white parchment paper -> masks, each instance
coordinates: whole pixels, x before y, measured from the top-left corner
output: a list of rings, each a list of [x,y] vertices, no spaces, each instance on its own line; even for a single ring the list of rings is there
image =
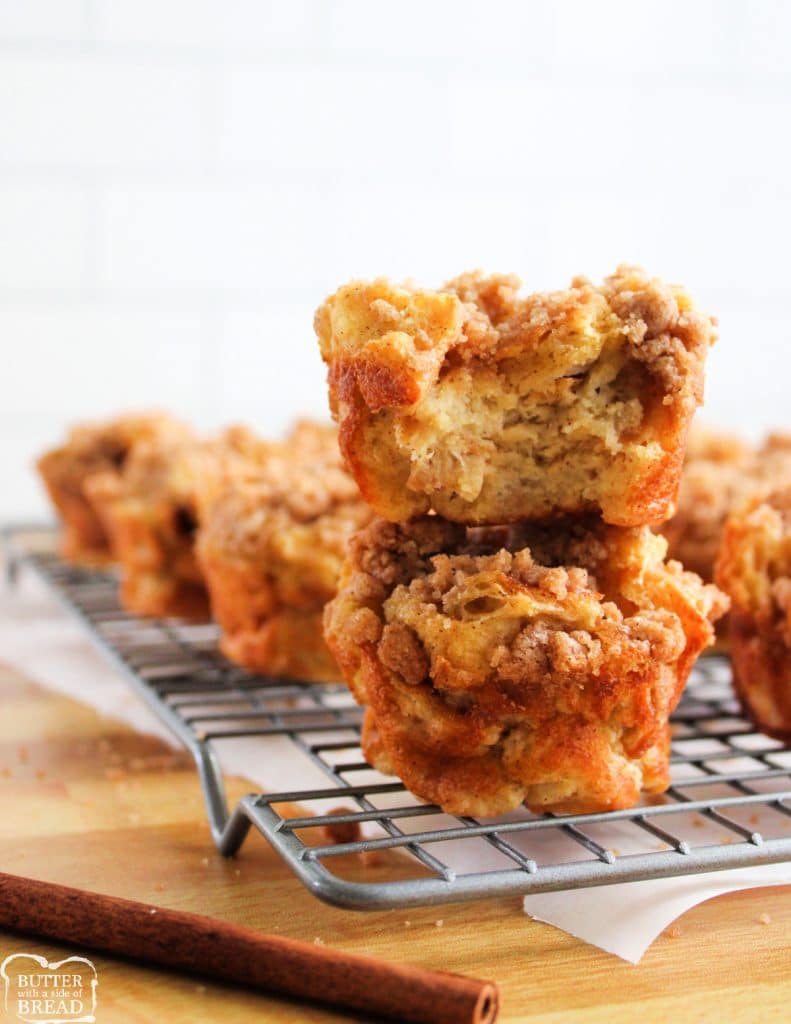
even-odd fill
[[[42,583],[29,572],[23,572],[15,589],[0,591],[0,659],[40,684],[94,708],[98,712],[175,746],[173,737],[90,642],[80,625],[61,609]],[[526,896],[523,909],[532,917],[560,928],[627,961],[637,963],[656,937],[679,915],[704,900],[730,891],[764,886],[791,885],[790,863],[562,892]],[[284,738],[247,738],[223,741],[218,750],[224,772],[249,779],[257,790],[282,791],[327,786],[327,779]],[[514,866],[485,840],[439,843],[431,849],[458,873],[502,869]],[[580,858],[580,846],[552,830],[536,838],[513,833],[507,837],[512,844],[541,863],[571,861]],[[619,855],[646,850],[635,846],[635,829],[627,825],[612,824],[591,829],[597,842]],[[722,829],[697,817],[674,815],[674,831],[679,832],[677,817],[689,817],[686,826],[696,841],[725,842],[732,840]],[[771,835],[773,829],[787,827],[791,836],[791,819],[767,811],[750,809],[744,826]],[[443,825],[443,815],[401,820],[403,829],[414,832]],[[391,798],[403,803],[403,794],[383,795],[374,801],[384,808]]]

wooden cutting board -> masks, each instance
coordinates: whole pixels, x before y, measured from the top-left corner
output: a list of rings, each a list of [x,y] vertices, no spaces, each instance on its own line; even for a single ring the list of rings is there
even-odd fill
[[[791,887],[757,890],[717,898],[690,911],[657,940],[636,968],[522,914],[518,897],[433,908],[359,914],[324,906],[306,891],[260,837],[252,835],[236,860],[224,860],[214,850],[205,820],[200,790],[190,759],[34,685],[15,672],[0,668],[0,870],[206,914],[307,941],[497,980],[502,992],[501,1021],[537,1024],[646,1024],[669,1020],[735,1024],[791,1020]],[[338,1022],[348,1019],[339,1014],[94,956],[99,978],[97,1024],[232,1022],[254,1018],[271,1022]],[[0,961],[12,952],[33,951],[55,960],[75,951],[0,932]],[[243,781],[230,782],[231,800],[250,789]]]

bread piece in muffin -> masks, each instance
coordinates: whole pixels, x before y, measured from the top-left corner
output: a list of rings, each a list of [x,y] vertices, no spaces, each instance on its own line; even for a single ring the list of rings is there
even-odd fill
[[[453,814],[492,815],[525,803],[534,811],[585,812],[629,807],[638,801],[641,790],[658,793],[668,786],[669,716],[677,703],[694,660],[713,638],[712,624],[728,603],[720,592],[674,562],[664,563],[665,540],[646,528],[613,528],[590,516],[542,526],[519,525],[511,529],[468,528],[431,515],[399,526],[378,520],[353,538],[337,595],[325,611],[325,636],[358,702],[367,706],[363,752],[379,770],[398,775],[412,792]]]
[[[791,483],[791,436],[777,433],[770,436],[756,449],[735,436],[704,429],[692,429],[675,515],[660,529],[668,541],[670,557],[678,559],[687,568],[698,573],[704,580],[713,581],[715,565],[727,516],[755,495],[768,492],[786,482]]]
[[[735,687],[747,713],[764,732],[782,739],[791,738],[791,485],[765,495],[758,494],[739,510],[732,513],[726,522],[716,568],[716,582],[731,598],[729,637]]]
[[[228,461],[249,456],[263,445],[245,427],[232,427],[216,439],[182,439],[159,443],[144,441],[136,445],[120,473],[104,473],[93,476],[85,485],[86,491],[109,536],[114,557],[122,571],[121,598],[123,606],[133,614],[155,617],[178,617],[201,621],[209,618],[209,599],[195,552],[195,543],[198,524],[198,491],[223,472]]]
[[[123,469],[129,454],[138,442],[167,445],[189,439],[193,434],[188,427],[170,416],[162,413],[124,415],[102,422],[80,424],[71,429],[63,445],[44,454],[37,460],[37,468],[62,522],[60,549],[63,556],[72,561],[90,564],[102,564],[111,560],[110,542],[105,528],[92,501],[86,493],[86,482],[98,474],[118,475]]]
[[[331,407],[339,424],[341,448],[366,500],[385,519],[399,522],[433,510],[448,519],[470,525],[496,524],[598,509],[607,523],[626,526],[660,522],[671,514],[678,487],[690,418],[702,398],[704,360],[715,337],[715,321],[697,311],[685,290],[648,277],[640,268],[622,266],[599,287],[577,277],[568,290],[520,297],[518,278],[470,273],[454,279],[438,292],[395,286],[385,281],[355,282],[339,289],[317,311],[315,324],[323,358],[327,364]]]
[[[335,428],[306,422],[299,424],[287,441],[269,446],[265,458],[234,463],[220,480],[213,480],[202,498],[198,547],[199,562],[208,585],[213,615],[222,628],[221,648],[229,659],[255,672],[319,682],[338,680],[341,675],[322,638],[323,605],[335,594],[342,561],[352,533],[372,518],[355,484],[343,468]]]

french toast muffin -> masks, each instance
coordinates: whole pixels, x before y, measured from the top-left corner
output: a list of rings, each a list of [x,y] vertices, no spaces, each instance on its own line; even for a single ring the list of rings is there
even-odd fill
[[[343,558],[352,534],[372,517],[351,477],[343,469],[335,428],[303,421],[283,443],[269,445],[265,458],[238,461],[200,498],[201,508],[197,548],[199,562],[209,589],[213,615],[222,628],[221,649],[229,659],[255,672],[316,682],[337,681],[341,675],[322,637],[323,606],[335,593]]]
[[[660,528],[669,545],[669,556],[678,560],[687,568],[697,573],[706,581],[712,581],[726,519],[729,514],[757,494],[766,493],[786,483],[791,484],[791,435],[772,434],[757,448],[732,435],[704,429],[692,429],[675,515]]]
[[[187,440],[192,435],[189,427],[163,412],[125,415],[102,422],[82,423],[73,427],[62,445],[41,455],[36,465],[50,498],[60,517],[62,526],[60,545],[61,554],[71,561],[93,565],[111,562],[110,542],[103,523],[92,501],[86,493],[86,482],[98,474],[120,475],[130,453],[137,443],[166,444]]]
[[[328,373],[330,405],[339,424],[341,449],[366,501],[385,519],[402,522],[432,510],[447,519],[469,525],[497,524],[598,511],[607,523],[628,527],[661,522],[671,514],[677,494],[690,418],[702,399],[704,361],[716,336],[714,320],[698,311],[683,288],[665,284],[636,267],[622,266],[599,287],[579,276],[568,290],[520,296],[518,277],[464,274],[437,291],[392,285],[388,281],[354,282],[334,292],[316,312],[315,327]]]
[[[728,603],[720,592],[674,562],[665,563],[666,542],[647,528],[612,528],[594,516],[510,527],[473,528],[429,516],[398,525],[378,519],[352,539],[336,596],[325,611],[325,637],[357,701],[367,707],[362,749],[371,763],[385,773],[398,775],[413,793],[455,815],[495,815],[526,803],[533,811],[588,812],[630,807],[638,801],[641,791],[660,792],[669,784],[669,721],[696,656],[712,641],[714,623]]]
[[[791,739],[791,485],[767,494],[758,494],[739,510],[732,513],[726,521],[716,567],[716,583],[729,595],[731,602],[729,635],[734,684],[746,712],[762,731],[782,739]]]
[[[122,569],[121,600],[124,607],[133,614],[158,618],[177,617],[200,621],[209,619],[209,599],[194,549],[198,522],[198,491],[208,485],[207,481],[221,473],[229,459],[247,457],[262,444],[245,427],[231,427],[216,439],[182,439],[159,442],[142,441],[133,449],[120,473],[95,474],[86,484],[86,492],[110,539],[113,556]]]

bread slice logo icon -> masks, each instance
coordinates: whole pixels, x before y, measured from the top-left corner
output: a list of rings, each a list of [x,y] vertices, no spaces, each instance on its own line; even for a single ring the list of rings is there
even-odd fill
[[[34,953],[19,953],[8,956],[0,965],[0,975],[4,983],[4,1006],[7,1020],[19,1020],[25,1024],[95,1024],[98,978],[94,964],[87,958],[74,956],[53,963]]]

